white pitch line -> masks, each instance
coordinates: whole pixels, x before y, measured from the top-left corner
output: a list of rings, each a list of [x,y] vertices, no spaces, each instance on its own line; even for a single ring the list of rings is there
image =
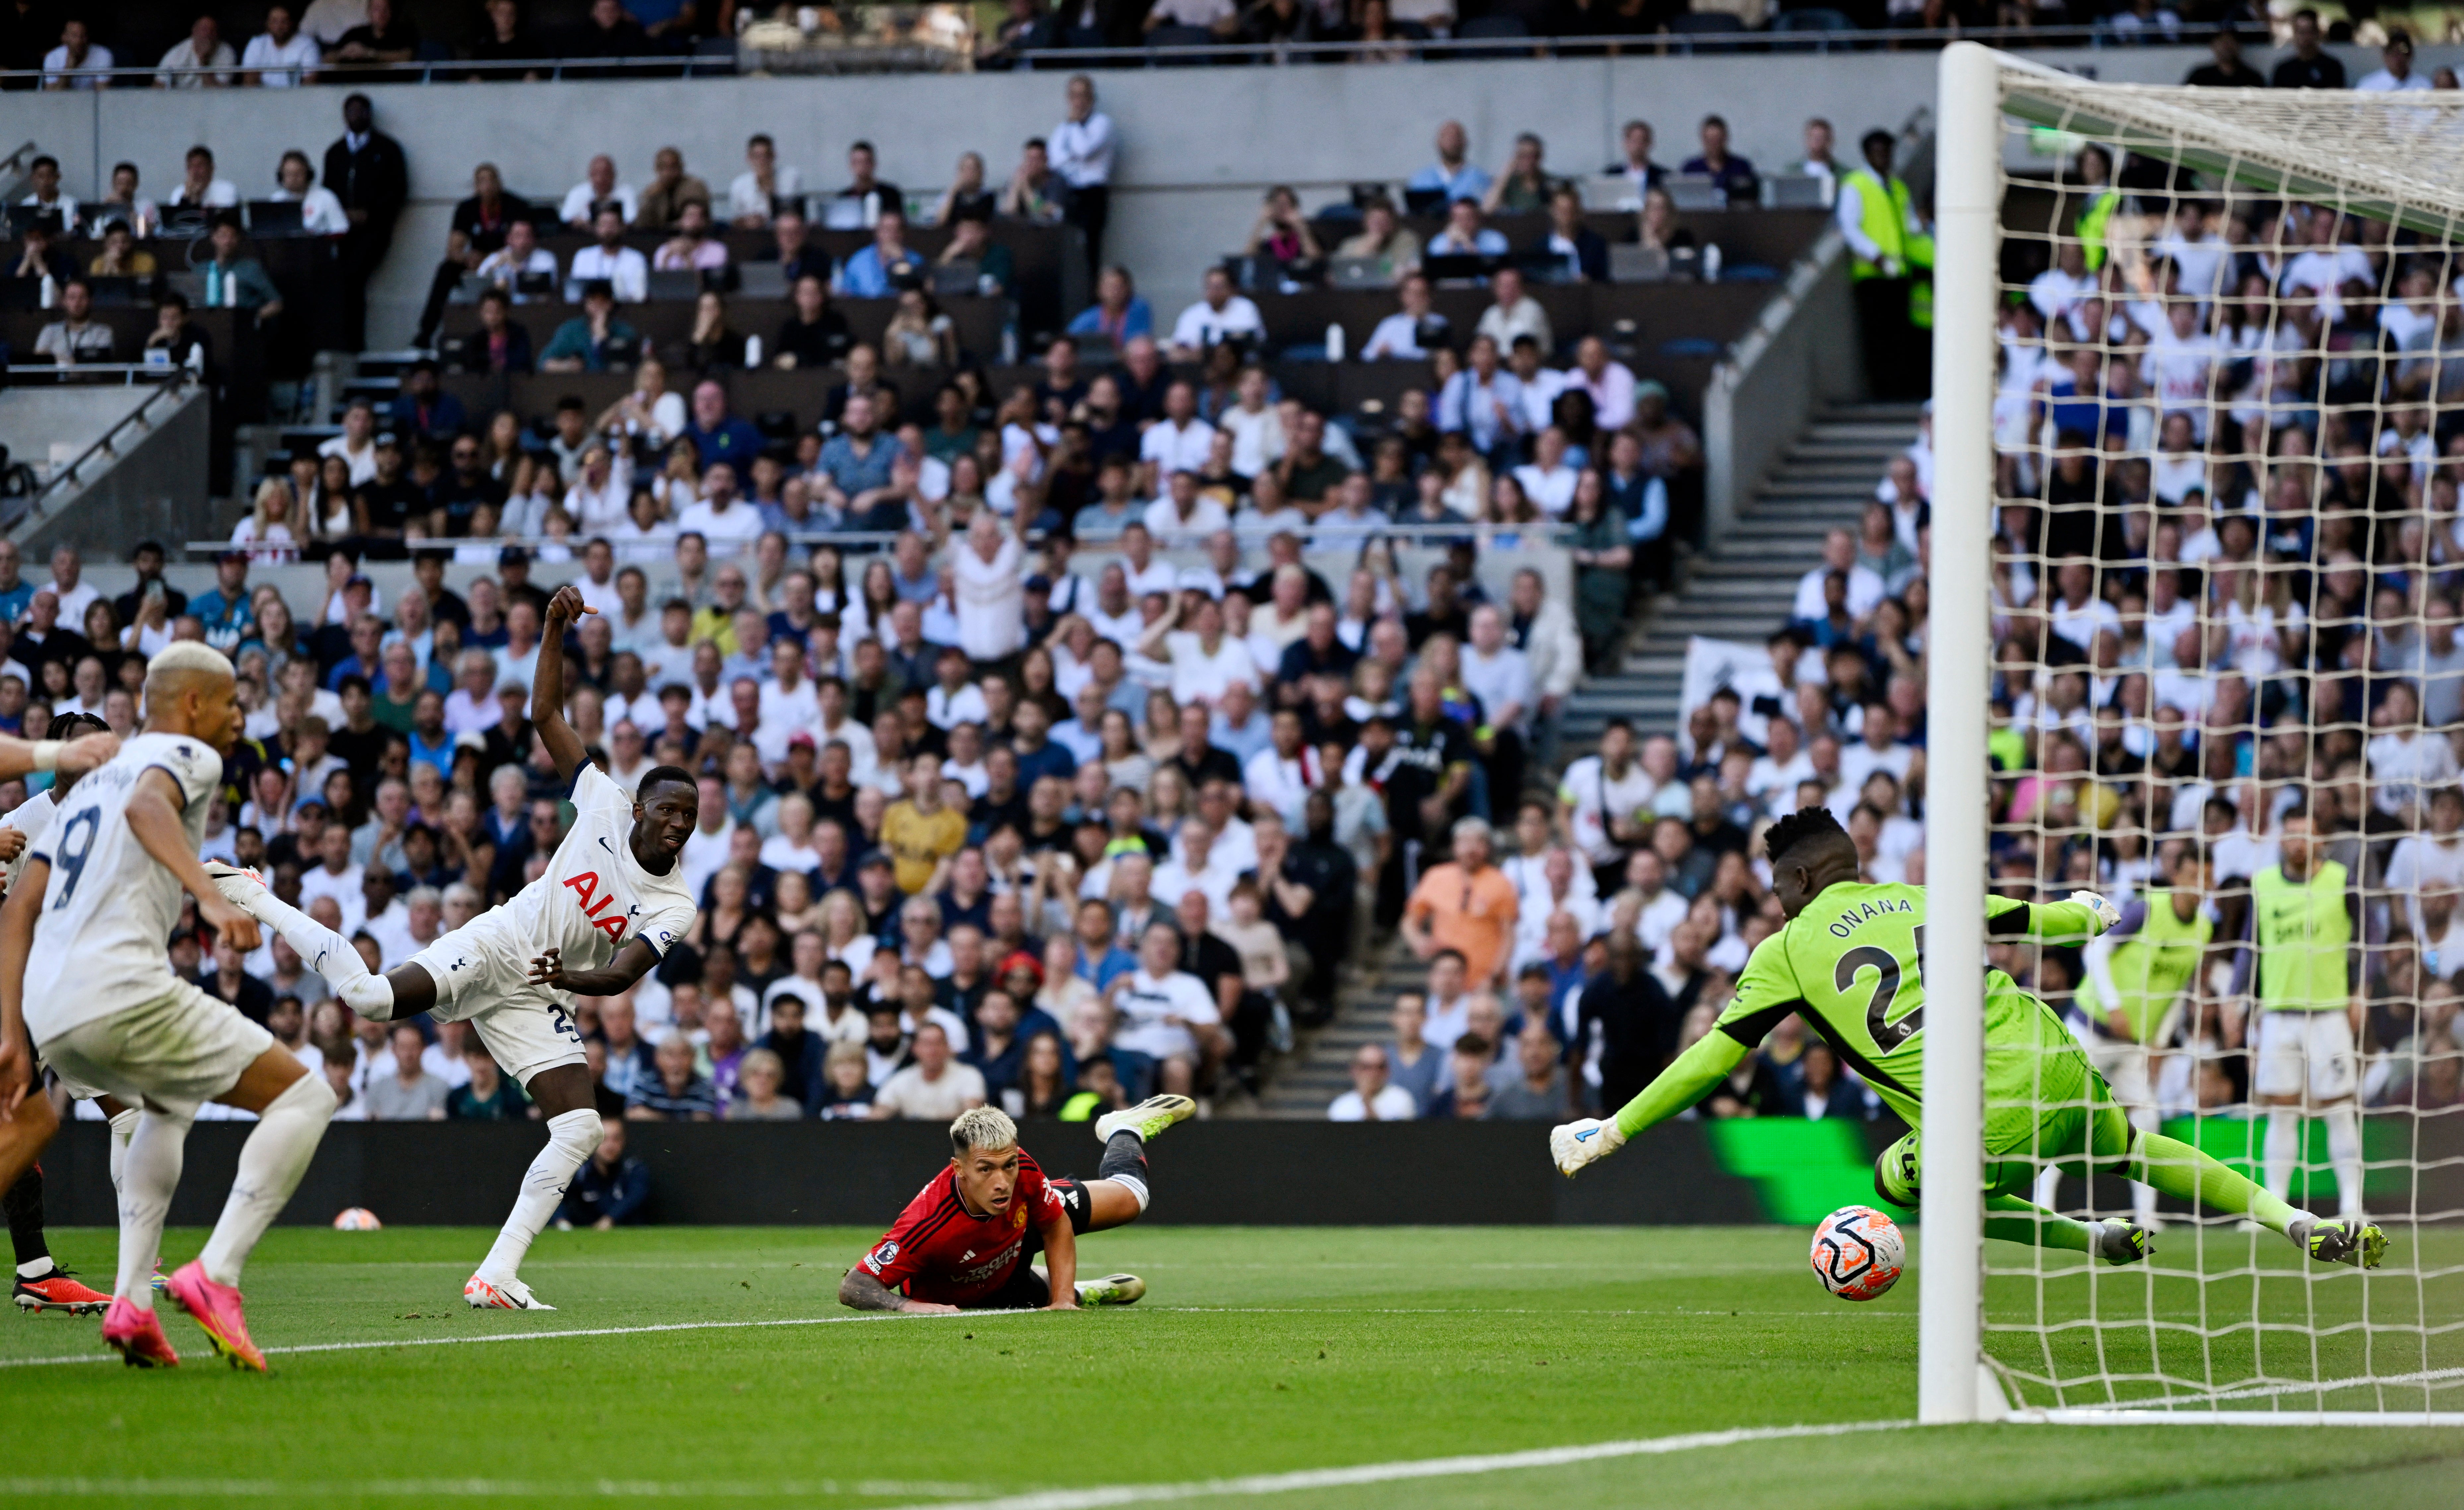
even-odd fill
[[[976,1501],[908,1506],[902,1510],[1100,1510],[1112,1506],[1233,1496],[1252,1497],[1300,1491],[1553,1467],[1596,1460],[1661,1455],[1767,1441],[1835,1436],[1905,1429],[1917,1425],[1912,1419],[1731,1430],[1499,1454],[1411,1460],[1173,1483],[1130,1484],[1033,1492]]]
[[[1030,1311],[983,1310],[946,1315],[917,1317],[877,1313],[818,1317],[685,1323],[437,1337],[411,1337],[271,1346],[262,1349],[270,1356],[666,1333],[671,1332],[790,1327],[854,1323],[929,1320],[947,1321],[1038,1314]],[[1464,1307],[1418,1308],[1340,1306],[1273,1307],[1148,1306],[1140,1309],[1177,1314],[1243,1314],[1314,1316],[1348,1314],[1401,1316],[1464,1314]],[[1569,1309],[1538,1308],[1479,1308],[1482,1315],[1719,1316],[1721,1312],[1628,1308]],[[99,1350],[92,1353],[0,1360],[0,1368],[89,1365],[119,1361],[114,1353]],[[1840,1314],[1859,1319],[1904,1319],[1900,1313],[1869,1310]],[[1727,1314],[1800,1318],[1808,1312],[1731,1311]]]

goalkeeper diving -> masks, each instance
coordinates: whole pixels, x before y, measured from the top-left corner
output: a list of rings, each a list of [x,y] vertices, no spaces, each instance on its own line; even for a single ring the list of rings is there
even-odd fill
[[[1684,1110],[1721,1083],[1787,1016],[1800,1015],[1912,1129],[1877,1159],[1876,1187],[1883,1200],[1911,1209],[1920,1201],[1924,990],[1920,975],[1926,901],[1921,886],[1859,884],[1858,850],[1827,809],[1808,807],[1771,825],[1766,842],[1787,925],[1756,947],[1716,1028],[1685,1051],[1610,1120],[1585,1119],[1553,1128],[1550,1149],[1569,1177],[1644,1129]],[[1998,969],[1986,972],[1984,1156],[1987,1236],[2094,1254],[2115,1263],[2138,1262],[2153,1251],[2152,1234],[2137,1220],[2072,1220],[2024,1198],[2041,1167],[2057,1161],[2114,1171],[2212,1212],[2244,1216],[2283,1236],[2318,1260],[2378,1268],[2387,1248],[2382,1232],[2357,1217],[2321,1218],[2295,1207],[2190,1145],[2134,1127],[2058,1015]],[[2080,890],[2062,903],[2038,905],[1990,896],[1986,903],[1988,939],[2086,940],[2118,924],[2120,912],[2101,895]]]

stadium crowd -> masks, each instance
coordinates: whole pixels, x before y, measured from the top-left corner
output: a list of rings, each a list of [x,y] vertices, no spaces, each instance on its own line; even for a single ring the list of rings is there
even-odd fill
[[[2464,317],[2445,249],[2328,206],[2114,187],[2110,159],[2089,146],[2035,251],[2043,272],[2005,289],[1996,410],[2000,497],[1992,571],[1992,888],[2035,902],[2092,887],[2123,904],[2191,890],[2198,958],[2180,1009],[2122,1015],[2098,949],[1992,943],[1993,962],[2065,1012],[2091,1042],[2135,1034],[2155,1052],[2150,1092],[2160,1115],[2253,1115],[2256,1018],[2280,1003],[2256,956],[2254,896],[2283,861],[2287,823],[2307,824],[2351,915],[2363,1105],[2434,1110],[2464,1106],[2464,1061],[2454,1035],[2464,947],[2454,912],[2464,883],[2464,646],[2457,643],[2464,430],[2452,406]],[[1555,804],[1526,803],[1504,869],[1522,906],[1507,952],[1438,951],[1424,991],[1397,1003],[1391,1041],[1361,1047],[1334,1117],[1555,1116],[1568,1105],[1613,1110],[1713,1021],[1750,949],[1779,925],[1758,835],[1779,814],[1819,802],[1843,821],[1873,881],[1923,883],[1932,453],[1930,413],[1856,519],[1834,529],[1765,646],[1685,709],[1683,727],[1638,736],[1620,723],[1566,772]],[[1876,1100],[1792,1018],[1700,1110],[1710,1116],[1875,1117]]]

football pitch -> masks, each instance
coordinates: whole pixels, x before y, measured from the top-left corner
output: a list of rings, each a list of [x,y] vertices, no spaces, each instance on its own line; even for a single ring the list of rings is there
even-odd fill
[[[544,1235],[524,1274],[557,1313],[471,1312],[458,1290],[491,1234],[452,1229],[276,1229],[256,1255],[247,1281],[255,1337],[275,1354],[272,1377],[234,1375],[214,1363],[193,1323],[166,1313],[181,1369],[138,1373],[101,1350],[94,1318],[0,1317],[0,1496],[9,1503],[464,1503],[654,1498],[706,1502],[1050,1510],[1159,1502],[1359,1507],[1597,1505],[1889,1507],[2125,1505],[2152,1510],[2272,1510],[2329,1502],[2396,1510],[2464,1503],[2464,1430],[2167,1426],[1915,1428],[1916,1283],[1861,1306],[1832,1300],[1808,1272],[1798,1228],[1148,1228],[1084,1238],[1081,1272],[1137,1271],[1151,1287],[1138,1306],[1068,1315],[986,1314],[941,1319],[857,1317],[835,1303],[837,1280],[874,1230],[702,1228]],[[90,1229],[54,1233],[55,1252],[107,1287],[113,1235]],[[203,1234],[173,1231],[165,1262],[193,1255]]]

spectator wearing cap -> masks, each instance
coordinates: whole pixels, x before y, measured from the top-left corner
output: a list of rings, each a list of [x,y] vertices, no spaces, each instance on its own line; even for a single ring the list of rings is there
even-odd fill
[[[607,279],[592,278],[583,288],[583,314],[561,322],[539,360],[540,370],[550,372],[605,371],[619,356],[637,350],[640,337],[634,327],[615,317],[616,295]]]
[[[642,302],[648,298],[649,262],[640,251],[624,244],[625,224],[620,209],[604,204],[596,210],[592,224],[594,243],[576,252],[567,269],[566,302],[583,302],[593,280],[606,282],[614,298],[623,302]]]
[[[402,392],[392,405],[390,418],[396,432],[421,437],[451,437],[468,427],[468,417],[461,400],[441,389],[438,364],[432,359],[423,358],[413,363],[405,379]]]

